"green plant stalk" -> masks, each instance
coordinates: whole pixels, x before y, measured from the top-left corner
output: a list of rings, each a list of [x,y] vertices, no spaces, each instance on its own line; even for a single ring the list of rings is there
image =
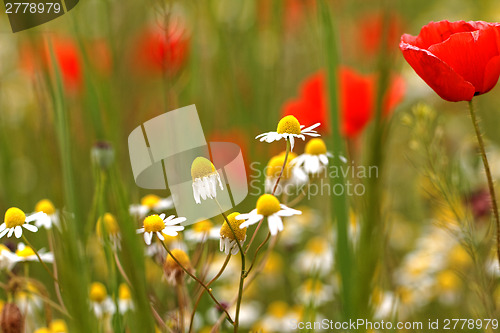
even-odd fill
[[[344,155],[344,144],[340,132],[340,128],[339,121],[340,117],[338,93],[339,89],[337,68],[339,63],[338,41],[328,4],[326,0],[321,0],[319,13],[321,14],[323,45],[326,53],[327,75],[328,88],[327,92],[329,104],[331,129],[332,133],[331,142],[334,152],[338,155]],[[349,244],[348,237],[348,218],[347,199],[344,194],[339,196],[335,195],[331,195],[331,202],[333,210],[332,217],[332,222],[336,221],[337,229],[337,248],[336,253],[341,279],[341,290],[342,308],[344,319],[350,319],[353,311],[351,293],[353,282],[353,277],[351,265],[352,259],[352,250]],[[344,186],[344,178],[341,172],[338,178],[330,177],[330,186],[333,188],[338,184]],[[334,166],[339,169],[342,167],[340,159],[336,158],[333,161]]]
[[[69,133],[69,123],[66,104],[64,98],[64,91],[61,74],[54,53],[52,45],[49,40],[50,60],[54,69],[55,83],[55,89],[51,89],[50,79],[47,79],[49,89],[53,101],[54,117],[56,124],[57,134],[62,163],[62,171],[65,201],[68,210],[74,214],[74,219],[68,218],[63,220],[61,225],[65,238],[60,240],[62,247],[61,255],[58,259],[62,259],[61,270],[59,274],[61,289],[72,292],[63,295],[68,312],[73,319],[69,324],[71,331],[80,332],[90,332],[96,330],[95,321],[91,320],[88,305],[87,290],[81,286],[88,286],[88,272],[83,257],[80,253],[81,243],[80,234],[77,230],[77,226],[83,227],[83,223],[73,223],[77,221],[83,221],[80,209],[77,204],[75,180],[73,169],[71,153],[71,139]]]
[[[494,184],[492,176],[485,149],[484,140],[483,142],[481,131],[479,127],[478,121],[472,100],[468,102],[469,111],[479,146],[482,159],[488,184],[492,209],[493,214],[496,226],[496,233],[497,255],[497,259],[500,265],[500,220]]]

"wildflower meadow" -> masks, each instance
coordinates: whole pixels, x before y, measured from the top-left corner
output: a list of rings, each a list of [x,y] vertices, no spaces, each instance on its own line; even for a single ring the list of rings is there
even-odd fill
[[[0,19],[0,217],[0,329],[1,333],[216,332],[499,332],[500,308],[500,131],[500,2],[491,0],[382,0],[378,1],[344,0],[123,0],[37,1],[26,3],[5,0]]]

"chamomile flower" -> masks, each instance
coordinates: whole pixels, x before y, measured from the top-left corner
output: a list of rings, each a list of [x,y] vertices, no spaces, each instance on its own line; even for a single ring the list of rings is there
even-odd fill
[[[19,260],[17,256],[13,253],[12,253],[8,247],[3,244],[0,244],[0,269],[3,270],[8,270],[10,271],[13,267]]]
[[[144,233],[144,239],[146,244],[150,245],[154,232],[161,241],[165,240],[163,234],[171,236],[177,236],[178,232],[184,230],[184,226],[176,225],[185,221],[186,221],[186,217],[180,217],[174,218],[174,215],[170,215],[169,217],[165,218],[165,214],[158,215],[154,214],[156,215],[151,215],[145,218],[143,224],[143,228],[137,229],[137,234]]]
[[[237,239],[241,246],[245,241],[247,236],[246,235],[247,228],[240,228],[240,226],[243,222],[240,220],[236,220],[236,216],[240,215],[237,211],[227,216],[230,225],[225,221],[222,226],[220,230],[220,250],[226,253],[227,256],[230,252],[233,256],[239,252],[239,248],[237,244]]]
[[[186,252],[180,249],[174,249],[170,251],[174,258],[169,254],[165,259],[163,267],[165,276],[167,280],[170,284],[175,285],[184,277],[185,273],[184,269],[182,267],[184,267],[187,271],[191,272],[195,271]],[[176,260],[183,266],[181,267],[176,261]]]
[[[223,186],[219,175],[211,161],[203,157],[197,157],[193,162],[191,168],[191,174],[193,182],[192,185],[194,198],[196,203],[201,204],[201,199],[205,200],[208,198],[215,198],[217,190],[217,183],[222,191],[223,190]]]
[[[14,234],[16,238],[20,238],[23,232],[22,227],[32,232],[38,231],[38,228],[35,226],[28,223],[44,217],[46,214],[42,212],[35,213],[27,217],[24,212],[18,208],[12,207],[7,210],[5,214],[4,222],[0,226],[0,238],[5,236],[10,237]]]
[[[208,220],[203,220],[193,225],[193,227],[185,232],[185,236],[186,240],[191,241],[203,243],[209,239],[219,239],[219,234],[220,228],[213,225],[212,221]]]
[[[302,304],[307,305],[311,304],[315,307],[321,306],[333,298],[333,289],[331,286],[323,284],[322,282],[316,279],[309,278],[303,283],[299,289],[298,296]]]
[[[96,226],[96,232],[99,239],[104,240],[103,235],[104,231],[104,235],[108,236],[112,244],[115,249],[119,247],[120,242],[121,238],[120,229],[116,220],[115,216],[109,213],[105,213],[103,216],[98,219]]]
[[[260,196],[257,202],[256,208],[247,214],[241,214],[235,217],[238,220],[246,220],[240,225],[240,229],[242,229],[257,223],[265,217],[267,217],[268,225],[271,235],[275,236],[278,232],[283,230],[283,223],[281,217],[284,217],[301,214],[301,211],[290,208],[280,203],[278,199],[273,195],[269,194],[265,194]]]
[[[35,224],[38,228],[43,227],[46,229],[51,229],[53,225],[59,228],[59,213],[56,209],[54,205],[49,199],[44,199],[40,201],[35,205],[35,212],[42,212],[47,215],[40,215],[40,217],[35,220]]]
[[[129,210],[131,215],[141,218],[145,217],[149,212],[154,212],[159,213],[174,207],[173,199],[171,197],[163,198],[153,194],[145,195],[141,200],[140,204],[135,204],[130,206]]]
[[[38,257],[36,255],[34,250],[30,247],[21,242],[22,243],[18,243],[17,249],[15,253],[18,262],[20,262],[35,261],[35,262],[39,261]],[[45,252],[45,250],[41,249],[38,253],[40,257],[44,263],[53,263],[54,259],[54,257],[53,253],[49,252]]]
[[[91,284],[89,295],[89,298],[91,302],[92,308],[96,317],[101,318],[106,315],[111,315],[116,312],[116,308],[114,303],[111,298],[107,294],[106,286],[99,282],[95,282]]]
[[[287,162],[285,165],[285,152],[284,152],[271,158],[268,163],[265,170],[266,175],[265,182],[265,188],[267,193],[272,193],[279,177],[280,181],[276,189],[275,194],[277,195],[281,194],[283,188],[290,186],[299,186],[306,183],[309,179],[306,173],[299,168],[292,167],[292,161],[298,156],[294,153],[290,152],[287,158]]]
[[[68,331],[68,329],[66,323],[63,319],[55,319],[50,323],[49,327],[52,333],[67,333]]]
[[[310,239],[306,244],[306,247],[304,251],[300,253],[297,259],[297,265],[302,272],[309,274],[316,273],[322,276],[328,274],[331,270],[333,266],[333,254],[332,248],[328,241],[323,237],[319,236]]]
[[[119,285],[118,299],[119,297],[118,302],[119,311],[122,315],[123,314],[130,310],[134,309],[131,292],[127,284],[123,283]]]
[[[295,138],[299,138],[305,141],[305,135],[313,137],[321,136],[313,129],[320,126],[320,122],[306,128],[304,125],[300,125],[299,121],[293,116],[289,115],[284,117],[279,121],[276,132],[269,132],[258,135],[255,139],[260,139],[261,142],[265,141],[269,143],[280,140],[283,138],[290,141],[291,149],[292,151],[294,146]]]
[[[316,175],[322,173],[326,168],[329,162],[328,158],[334,156],[327,151],[326,145],[322,139],[318,138],[314,138],[307,142],[305,148],[305,152],[294,159],[292,163],[293,166],[303,169],[307,174]],[[346,158],[341,158],[344,163]]]

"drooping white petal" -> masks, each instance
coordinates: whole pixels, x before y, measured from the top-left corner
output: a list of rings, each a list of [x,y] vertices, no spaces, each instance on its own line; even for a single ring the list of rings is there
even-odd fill
[[[8,229],[9,231],[7,235],[7,237],[11,238],[9,237],[11,237],[13,233],[15,228],[12,228]]]
[[[151,244],[152,234],[152,232],[144,232],[144,239],[146,244],[149,245]]]
[[[0,233],[0,238],[1,238],[6,235],[9,231],[11,229],[6,229],[1,232]]]
[[[15,232],[15,236],[16,238],[20,238],[22,235],[22,230],[21,226],[17,226],[14,228]]]
[[[163,241],[165,239],[161,232],[156,232],[157,235],[159,239]]]
[[[322,154],[318,156],[322,164],[326,166],[327,164],[328,166],[328,159],[327,154]]]
[[[279,225],[278,224],[281,220],[278,216],[274,215],[270,215],[269,217],[268,215],[268,225],[271,235],[274,236],[278,233],[278,229]]]
[[[5,222],[1,224],[0,227],[0,232],[3,232],[6,228],[6,223]]]

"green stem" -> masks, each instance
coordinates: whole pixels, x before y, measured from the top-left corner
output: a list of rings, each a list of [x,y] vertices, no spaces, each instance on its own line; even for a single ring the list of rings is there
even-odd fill
[[[227,317],[228,321],[232,324],[234,323],[226,309],[220,304],[212,293],[211,289],[208,287],[200,280],[193,274],[182,265],[175,257],[164,243],[163,241],[160,242],[164,248],[167,252],[169,254],[179,267],[181,267],[186,274],[187,274],[203,287],[208,293],[219,308],[223,311],[224,311]]]
[[[468,102],[469,107],[469,111],[474,128],[480,150],[481,155],[485,171],[489,189],[491,200],[493,215],[495,220],[496,226],[497,256],[500,265],[500,220],[497,203],[494,185],[485,149],[484,140],[483,142],[481,131],[479,127],[478,121],[472,100]]]
[[[32,245],[25,236],[23,233],[22,237],[23,239],[29,247],[33,250],[39,261],[43,266],[46,271],[47,271],[54,281],[55,283],[59,283],[57,279],[47,266],[43,260],[41,258],[38,252]]]
[[[282,167],[278,178],[277,179],[272,192],[272,196],[275,193],[279,182],[282,176],[287,163],[289,153],[291,148],[290,142],[288,139],[286,142],[286,150],[284,162]]]
[[[256,251],[254,255],[254,257],[251,264],[244,277],[246,278],[251,271],[256,261],[257,256],[262,247],[265,245],[270,238],[271,234],[269,231],[268,234],[264,241],[260,244]]]

